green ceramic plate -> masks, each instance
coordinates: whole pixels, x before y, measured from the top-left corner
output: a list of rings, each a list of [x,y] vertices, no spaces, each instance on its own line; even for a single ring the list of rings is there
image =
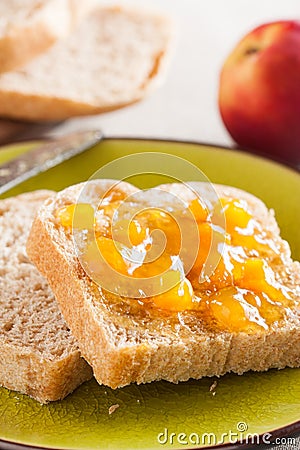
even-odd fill
[[[270,371],[266,373],[249,373],[242,376],[227,375],[218,380],[214,396],[210,389],[213,379],[194,380],[176,385],[165,382],[153,383],[141,386],[133,385],[115,391],[99,385],[93,380],[84,384],[64,400],[43,406],[23,395],[0,388],[0,437],[5,448],[5,441],[42,447],[77,449],[120,449],[203,448],[210,445],[223,444],[221,448],[234,448],[231,444],[235,439],[247,439],[247,433],[257,439],[256,434],[264,435],[265,443],[260,436],[260,445],[273,443],[278,435],[287,436],[300,432],[300,370],[285,369],[280,371]],[[122,139],[107,139],[91,150],[32,179],[11,191],[9,195],[40,188],[60,189],[86,179],[100,167],[116,158],[134,153],[148,151],[168,153],[182,157],[194,163],[214,182],[232,185],[246,190],[262,198],[268,206],[274,208],[283,236],[290,241],[294,258],[300,259],[299,211],[300,174],[276,163],[241,152],[200,144],[158,141]],[[19,145],[0,150],[0,164],[28,149],[29,145]],[[154,184],[161,181],[153,176],[143,184]],[[112,415],[108,413],[109,407],[117,403],[119,407]],[[250,435],[248,441],[253,449]]]

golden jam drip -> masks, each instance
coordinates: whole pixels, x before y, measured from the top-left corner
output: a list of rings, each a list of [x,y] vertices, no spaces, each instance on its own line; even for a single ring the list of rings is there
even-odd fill
[[[145,308],[150,302],[154,307],[174,312],[194,310],[198,311],[200,316],[210,323],[214,328],[234,332],[244,331],[249,332],[259,329],[266,329],[273,323],[283,318],[292,301],[288,290],[276,280],[275,272],[272,267],[280,261],[280,252],[259,221],[255,219],[249,210],[246,202],[242,200],[225,198],[209,210],[201,198],[196,197],[179,210],[172,210],[172,205],[159,207],[148,207],[127,218],[115,216],[124,198],[124,194],[117,190],[111,190],[94,212],[92,223],[85,227],[84,218],[90,205],[83,204],[69,205],[57,210],[56,215],[59,222],[64,228],[71,230],[74,226],[73,220],[76,207],[77,228],[93,228],[97,244],[102,256],[114,271],[127,277],[137,279],[158,277],[161,293],[153,292],[144,304]],[[198,249],[195,237],[195,229],[199,242]],[[224,222],[220,223],[218,217],[224,217]],[[177,281],[170,286],[170,280]]]

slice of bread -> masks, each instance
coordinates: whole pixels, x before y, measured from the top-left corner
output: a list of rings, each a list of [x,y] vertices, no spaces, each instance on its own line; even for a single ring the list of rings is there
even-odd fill
[[[83,382],[91,378],[92,374],[91,369],[81,356],[74,340],[62,317],[55,298],[46,281],[28,259],[26,254],[25,245],[33,218],[38,208],[52,193],[48,191],[37,191],[0,201],[0,226],[1,240],[0,279],[1,290],[0,301],[0,382],[1,386],[27,394],[42,403],[55,400],[62,399]]]
[[[46,53],[40,56],[18,71],[2,74],[0,78],[0,115],[13,118],[33,120],[59,120],[73,116],[99,113],[115,109],[138,101],[157,85],[163,73],[170,42],[170,22],[163,17],[141,11],[121,8],[101,8],[94,11],[76,30],[69,38],[58,42]]]
[[[296,302],[300,300],[300,264],[292,261],[288,244],[280,238],[274,215],[259,199],[239,189],[218,185],[214,186],[218,195],[224,199],[231,198],[244,200],[249,211],[272,237],[277,249],[283,257],[284,265],[276,267],[276,275],[286,287],[292,290],[296,306],[282,320],[254,333],[217,330],[192,311],[172,313],[154,308],[150,313],[138,301],[117,296],[96,285],[84,271],[77,257],[72,238],[58,220],[56,213],[62,206],[76,203],[83,188],[83,183],[63,190],[43,205],[34,221],[27,245],[28,254],[42,274],[46,276],[60,304],[63,315],[77,340],[82,353],[93,368],[95,377],[99,382],[114,388],[126,385],[132,382],[144,383],[162,379],[175,382],[207,376],[219,376],[228,372],[243,373],[250,370],[263,371],[271,368],[300,367],[300,312]],[[98,205],[100,199],[115,182],[111,180],[97,180],[89,183],[86,200]],[[182,184],[161,185],[161,189],[172,193],[183,199],[188,199],[186,191]],[[206,183],[191,183],[192,187],[205,199],[209,198],[211,190]],[[136,187],[120,181],[117,189],[128,195],[137,191]]]
[[[94,4],[94,0],[86,0],[82,1],[78,0],[10,0],[0,2],[0,72],[4,72],[16,69],[29,61],[50,47],[57,39],[67,37],[83,15],[89,12]]]

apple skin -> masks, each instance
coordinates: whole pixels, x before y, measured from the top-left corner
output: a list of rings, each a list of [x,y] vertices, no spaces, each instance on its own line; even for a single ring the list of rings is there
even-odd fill
[[[226,127],[233,138],[240,146],[250,149],[254,149],[280,158],[295,164],[300,164],[300,21],[279,21],[262,25],[255,29],[244,37],[225,61],[221,72],[219,90],[219,107],[222,118]]]

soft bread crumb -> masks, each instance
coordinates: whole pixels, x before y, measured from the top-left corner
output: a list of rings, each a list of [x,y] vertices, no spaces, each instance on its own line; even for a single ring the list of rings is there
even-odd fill
[[[211,393],[212,391],[214,396],[214,393],[214,392],[217,386],[218,382],[215,380],[210,386],[209,390]]]
[[[79,22],[95,5],[95,0],[12,0],[6,1],[2,0],[0,3],[0,72],[6,72],[21,67],[45,51],[50,47],[59,39],[66,38],[74,29]]]
[[[25,247],[27,238],[34,215],[41,204],[52,195],[52,191],[37,191],[0,201],[0,243],[1,247],[0,270],[0,385],[29,395],[42,403],[63,398],[84,381],[92,377],[92,373],[90,368],[81,357],[74,339],[63,319],[53,294],[47,282],[27,258]]]
[[[112,414],[121,406],[119,404],[115,404],[110,406],[108,411],[110,416]]]

